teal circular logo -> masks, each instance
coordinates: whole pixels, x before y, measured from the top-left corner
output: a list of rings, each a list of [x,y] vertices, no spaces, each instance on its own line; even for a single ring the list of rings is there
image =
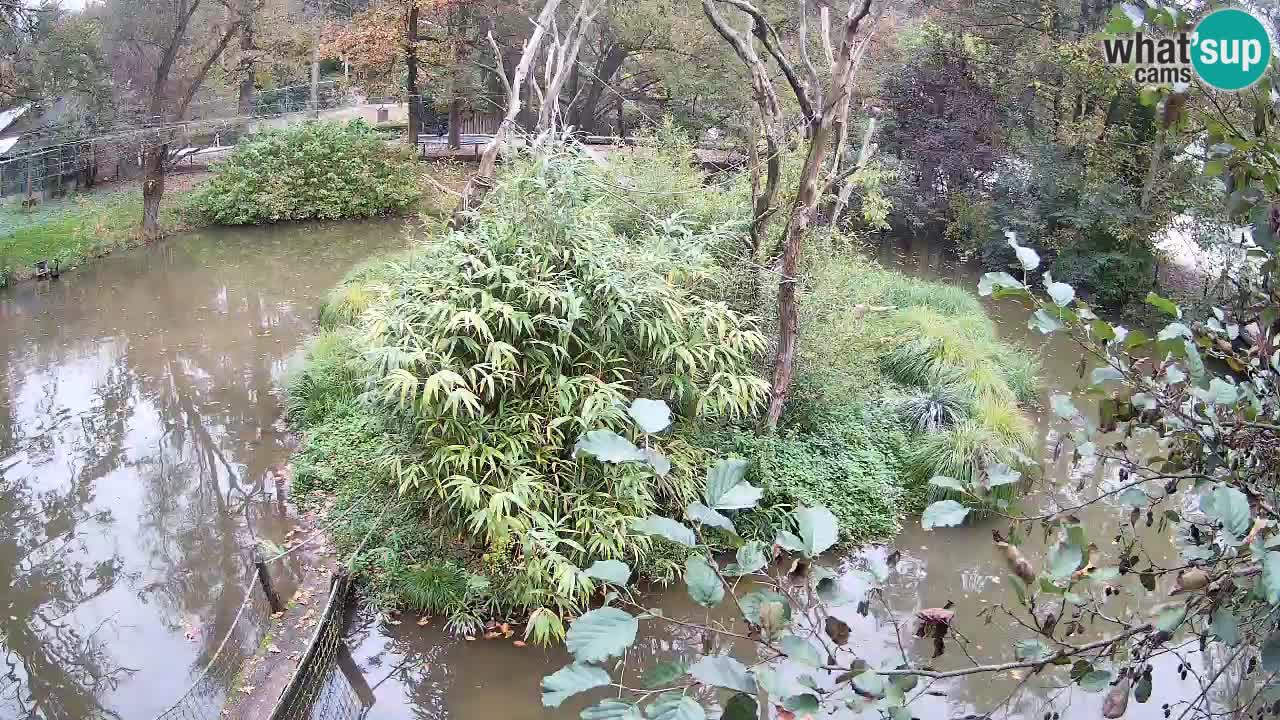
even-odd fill
[[[1192,63],[1201,80],[1215,89],[1233,91],[1246,89],[1258,81],[1266,70],[1271,60],[1272,52],[1271,40],[1264,25],[1250,13],[1237,9],[1222,9],[1209,14],[1197,24],[1193,40]]]

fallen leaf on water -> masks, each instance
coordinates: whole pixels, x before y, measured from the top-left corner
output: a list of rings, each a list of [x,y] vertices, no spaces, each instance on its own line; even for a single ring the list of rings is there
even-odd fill
[[[430,617],[424,616],[417,621],[417,625],[421,627],[428,625],[430,621]]]
[[[476,638],[474,636],[468,635],[464,638],[468,641],[474,641]]]
[[[526,647],[527,643],[521,640],[516,640],[512,643],[514,647],[519,647],[521,648]]]
[[[270,644],[267,648],[268,652],[275,654],[282,652],[278,646],[274,644]]]

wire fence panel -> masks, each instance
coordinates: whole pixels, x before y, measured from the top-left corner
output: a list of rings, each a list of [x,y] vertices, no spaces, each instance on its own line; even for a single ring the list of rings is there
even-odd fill
[[[228,628],[215,628],[221,638],[211,657],[201,660],[208,664],[181,698],[157,717],[157,720],[218,720],[239,674],[265,636],[269,625],[262,620],[271,614],[270,604],[258,581],[255,573],[250,572],[243,586],[243,599]]]
[[[271,720],[355,720],[362,716],[366,707],[343,671],[345,664],[340,662],[340,655],[347,652],[343,637],[345,612],[351,577],[344,569],[333,576],[329,597],[314,634],[289,684],[284,690],[271,715]]]

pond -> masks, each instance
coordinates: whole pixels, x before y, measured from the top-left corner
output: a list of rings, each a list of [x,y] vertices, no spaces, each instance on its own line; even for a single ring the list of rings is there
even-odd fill
[[[403,243],[399,222],[206,231],[108,258],[58,281],[27,284],[0,294],[0,588],[0,644],[7,666],[0,678],[0,717],[150,719],[184,691],[236,611],[245,564],[258,537],[281,541],[292,521],[273,497],[272,469],[287,462],[291,441],[281,421],[280,384],[290,358],[314,329],[318,299],[360,259]],[[466,641],[406,618],[399,626],[363,612],[349,626],[351,654],[375,697],[367,718],[577,718],[582,701],[551,712],[539,706],[539,680],[568,662],[564,650],[514,646],[511,639]],[[1012,640],[1027,635],[994,607],[1014,603],[1004,567],[991,546],[991,522],[949,531],[921,532],[910,518],[894,545],[902,554],[885,592],[886,603],[899,618],[953,600],[970,655],[982,662],[1005,654]],[[1029,676],[1017,673],[940,682],[911,706],[918,718],[961,718],[1007,702],[996,718],[1097,717],[1103,696],[1055,686],[1060,675]],[[1074,392],[1081,408],[1089,404],[1078,392],[1077,353],[1056,338],[1046,342],[1026,329],[1025,312],[1009,301],[988,305],[1006,338],[1039,352],[1048,391]],[[1052,509],[1087,499],[1114,479],[1109,468],[1091,468],[1078,477],[1054,451],[1061,428],[1039,416],[1047,472],[1027,507]],[[852,606],[835,611],[853,627],[852,648],[871,664],[898,662],[899,644],[916,660],[927,660],[932,646],[904,628],[899,638],[882,606],[861,617]],[[926,243],[887,243],[877,250],[881,262],[920,277],[975,287],[979,272]],[[1149,703],[1130,706],[1128,718],[1163,718],[1162,704],[1194,697],[1213,657],[1183,652],[1192,669],[1184,683],[1169,682],[1181,660],[1174,652],[1154,658],[1158,691]],[[629,662],[643,667],[656,658],[701,653],[703,639],[689,629],[650,625]],[[1091,540],[1106,546],[1128,511],[1104,506],[1085,514]],[[883,563],[889,549],[877,547],[837,560],[851,589],[868,563]],[[647,604],[697,617],[680,587],[648,595]],[[1153,562],[1163,563],[1177,554],[1152,529]],[[960,667],[954,645],[937,667]],[[1124,595],[1105,606],[1120,612]]]
[[[288,459],[290,444],[282,422],[278,384],[290,357],[314,328],[319,299],[354,263],[403,242],[400,222],[208,230],[101,259],[58,280],[30,282],[0,293],[0,589],[0,649],[6,664],[0,676],[0,717],[78,720],[100,717],[149,720],[178,698],[228,627],[238,604],[246,560],[258,535],[279,541],[290,521],[268,494],[270,470]]]

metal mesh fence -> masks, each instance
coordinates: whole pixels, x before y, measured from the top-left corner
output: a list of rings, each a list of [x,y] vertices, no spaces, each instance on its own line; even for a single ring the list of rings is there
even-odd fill
[[[158,716],[156,720],[216,720],[221,717],[226,701],[235,690],[237,680],[247,661],[255,652],[268,630],[268,623],[264,621],[272,614],[270,604],[254,572],[250,571],[241,587],[242,601],[234,615],[221,623],[216,618],[207,635],[218,639],[198,661],[205,666],[188,690],[180,699]]]
[[[367,688],[354,666],[343,638],[350,577],[344,570],[334,575],[327,603],[313,637],[290,683],[282,693],[270,720],[358,720],[372,702]]]

